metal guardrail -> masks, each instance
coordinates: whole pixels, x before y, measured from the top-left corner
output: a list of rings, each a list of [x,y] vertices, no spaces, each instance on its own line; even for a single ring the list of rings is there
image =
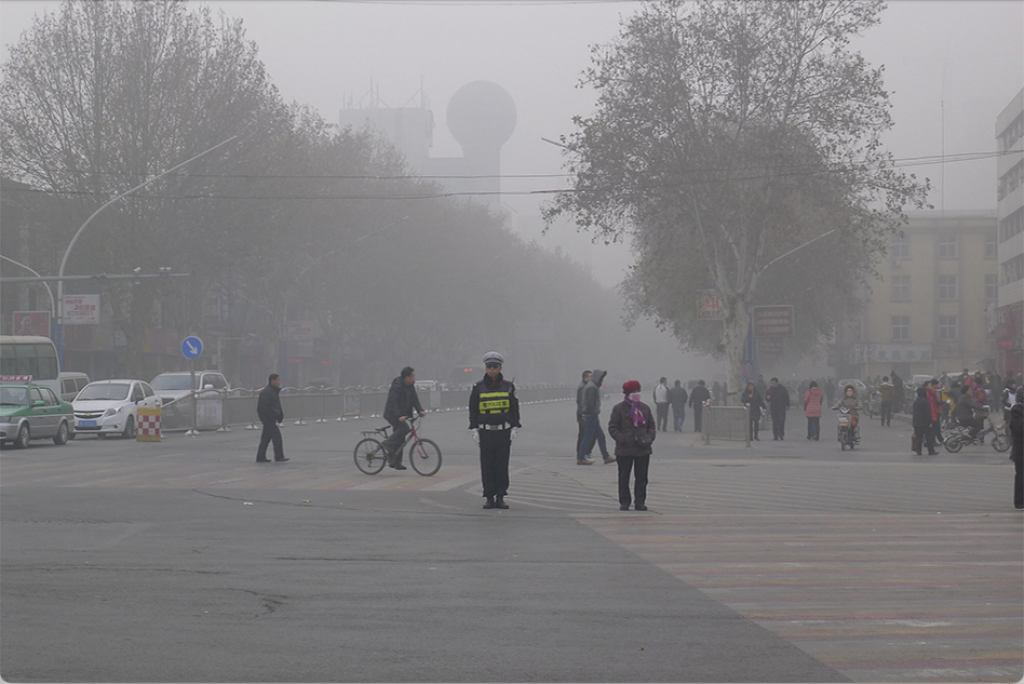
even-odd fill
[[[301,426],[309,424],[346,421],[351,419],[374,418],[381,416],[384,410],[389,387],[348,386],[344,387],[283,387],[280,396],[286,421]],[[162,430],[166,432],[192,429],[193,403],[195,401],[196,429],[201,430],[231,431],[231,426],[244,426],[248,429],[259,429],[256,407],[261,388],[255,389],[238,388],[229,390],[194,390],[190,395],[162,404]],[[467,410],[471,389],[421,391],[421,402],[427,410],[438,411]],[[556,386],[539,385],[517,387],[517,395],[523,404],[575,399],[575,386]]]
[[[750,432],[749,407],[745,405],[739,406],[721,406],[704,404],[702,422],[702,433],[705,444],[710,444],[712,439],[731,441],[745,441],[747,447],[750,447]]]

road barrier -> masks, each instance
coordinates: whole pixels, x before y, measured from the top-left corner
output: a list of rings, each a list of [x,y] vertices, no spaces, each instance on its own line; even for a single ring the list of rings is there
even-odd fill
[[[380,418],[384,412],[389,386],[350,386],[346,387],[283,387],[279,396],[286,421],[304,427],[311,422],[320,423],[366,418]],[[255,389],[237,388],[229,390],[197,390],[191,394],[163,405],[162,430],[167,431],[190,430],[192,418],[192,402],[196,401],[197,430],[229,431],[231,426],[245,425],[247,429],[261,429],[255,412],[261,388]],[[422,393],[421,404],[433,411],[467,411],[471,389],[434,390]],[[521,404],[575,399],[575,386],[563,385],[517,385],[517,394]]]
[[[731,441],[744,441],[749,448],[750,444],[749,409],[745,406],[727,406],[705,405],[703,409],[702,422],[702,432],[705,444],[710,444],[712,439]]]
[[[140,442],[157,442],[161,441],[161,417],[162,411],[161,407],[151,408],[139,406],[136,411],[136,440]]]

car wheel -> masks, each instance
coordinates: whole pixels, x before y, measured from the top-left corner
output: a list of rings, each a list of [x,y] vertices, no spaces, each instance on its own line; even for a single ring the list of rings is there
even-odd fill
[[[70,433],[68,423],[64,420],[61,424],[57,432],[53,438],[54,445],[63,445],[68,442]]]
[[[126,439],[134,439],[136,435],[135,424],[133,417],[129,416],[123,432],[122,433],[122,437]]]
[[[20,428],[14,443],[17,448],[27,448],[31,439],[29,426],[27,424],[23,424]]]

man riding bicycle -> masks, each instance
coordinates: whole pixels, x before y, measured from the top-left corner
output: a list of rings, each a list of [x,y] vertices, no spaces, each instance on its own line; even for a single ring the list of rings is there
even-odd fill
[[[976,412],[983,416],[987,415],[985,407],[974,400],[970,387],[964,386],[961,389],[961,395],[958,400],[955,411],[955,416],[959,425],[969,429],[969,434],[972,439],[976,438],[978,434],[984,427],[984,417],[976,417]]]
[[[393,428],[393,433],[382,443],[388,454],[388,463],[390,467],[399,470],[407,469],[402,463],[402,454],[400,450],[409,431],[407,420],[412,415],[414,410],[421,416],[426,415],[419,401],[415,387],[415,373],[412,367],[407,366],[401,370],[400,376],[393,379],[388,395],[383,416]]]

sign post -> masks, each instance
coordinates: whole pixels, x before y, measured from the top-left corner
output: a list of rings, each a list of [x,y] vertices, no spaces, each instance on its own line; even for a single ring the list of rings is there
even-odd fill
[[[190,375],[190,389],[192,402],[191,417],[191,429],[185,433],[189,436],[198,436],[198,431],[196,427],[197,421],[197,406],[198,396],[195,389],[195,379],[194,360],[202,354],[203,348],[202,340],[196,336],[189,336],[184,339],[181,346],[181,349],[184,356],[189,359]]]

